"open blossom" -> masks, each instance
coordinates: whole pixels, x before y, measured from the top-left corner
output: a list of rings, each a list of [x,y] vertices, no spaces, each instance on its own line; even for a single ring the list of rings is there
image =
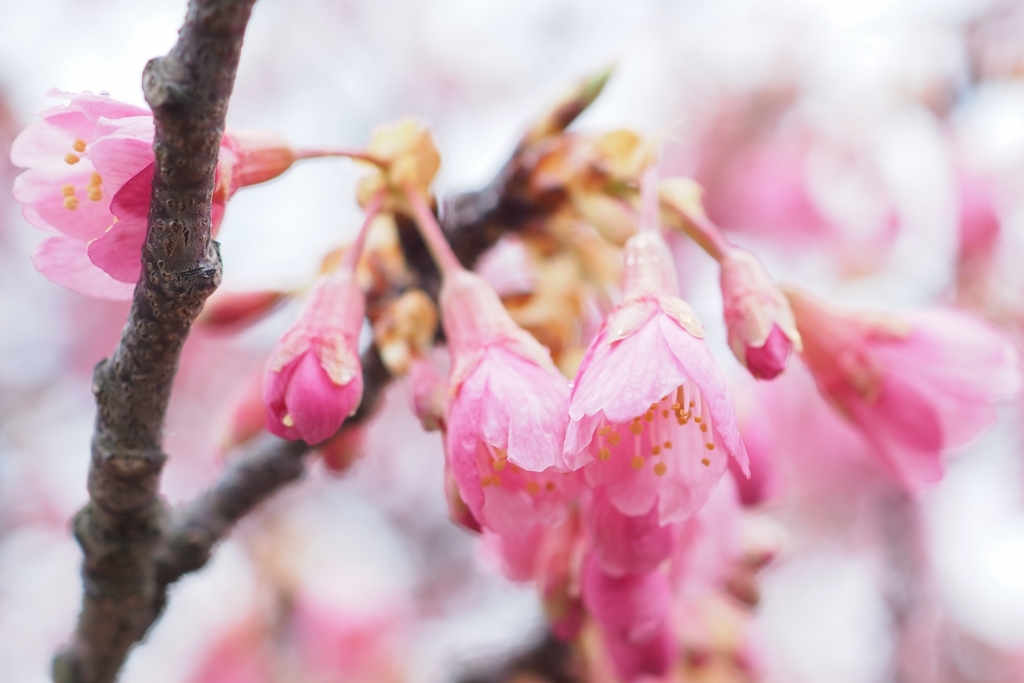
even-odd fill
[[[738,360],[758,379],[772,379],[782,373],[791,348],[801,349],[801,340],[788,302],[755,255],[733,246],[720,261],[720,279],[730,347]]]
[[[267,407],[267,427],[272,433],[287,439],[301,439],[312,445],[325,441],[336,433],[345,419],[358,408],[364,390],[358,352],[358,340],[365,309],[365,297],[356,282],[351,269],[344,269],[322,277],[316,284],[299,321],[280,341],[270,359],[264,382],[264,400]]]
[[[561,448],[565,435],[568,383],[552,362],[546,349],[512,322],[493,290],[480,276],[463,270],[446,275],[439,300],[452,360],[449,387],[447,450],[461,495],[480,524],[503,535],[525,535],[532,525],[552,523],[564,513],[564,501],[559,470],[564,471]]]
[[[480,526],[501,536],[503,543],[521,546],[539,526],[551,524],[564,517],[568,478],[559,473],[566,471],[562,457],[569,383],[556,368],[547,349],[515,323],[486,279],[461,267],[421,193],[412,185],[405,187],[405,197],[412,206],[418,227],[444,277],[438,299],[451,360],[447,414],[446,453],[462,500]]]
[[[14,197],[23,204],[25,219],[39,229],[60,233],[43,243],[32,258],[38,270],[51,281],[92,297],[111,299],[130,299],[141,270],[141,251],[148,219],[154,161],[153,144],[154,129],[151,111],[88,92],[75,94],[52,90],[47,95],[69,101],[67,105],[51,107],[38,114],[43,119],[25,129],[12,144],[11,159],[14,164],[28,169],[15,180]],[[287,142],[272,133],[229,131],[223,136],[212,210],[213,231],[219,227],[227,200],[239,188],[279,176],[298,158]]]
[[[941,451],[968,442],[996,419],[993,400],[1015,394],[1022,385],[1017,352],[1007,338],[970,315],[948,310],[930,310],[900,317],[838,310],[797,290],[787,292],[804,341],[803,357],[823,395],[863,432],[895,476],[912,491],[942,479]]]
[[[739,434],[734,406],[722,373],[703,339],[703,328],[688,305],[676,296],[676,274],[668,248],[657,229],[643,229],[626,243],[625,254],[624,301],[609,316],[581,362],[569,405],[570,420],[563,453],[570,468],[586,467],[586,477],[591,486],[604,486],[612,503],[623,513],[635,516],[647,514],[656,503],[661,524],[680,521],[699,510],[724,472],[729,456],[738,460],[746,472],[747,456]]]

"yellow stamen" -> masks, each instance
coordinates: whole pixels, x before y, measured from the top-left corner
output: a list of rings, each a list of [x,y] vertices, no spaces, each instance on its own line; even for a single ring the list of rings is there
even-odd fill
[[[597,458],[602,461],[607,461],[610,457],[610,450],[606,447],[602,447],[598,452]]]
[[[705,433],[708,431],[706,422],[705,424],[700,424],[700,430]],[[699,420],[699,417],[695,419]]]
[[[530,495],[536,495],[540,492],[540,487],[538,483],[533,481],[531,481],[526,484],[525,488]]]
[[[653,412],[649,411],[644,415],[644,420],[649,423],[653,421],[654,417],[654,416]]]
[[[620,443],[621,439],[620,434],[614,432],[609,435],[608,439],[608,443],[612,446],[616,446]]]
[[[64,199],[64,205],[66,209],[70,210],[74,210],[78,208],[79,200],[75,197],[71,196]]]
[[[81,153],[85,151],[87,144],[85,140],[77,137],[74,141],[72,146],[75,151]]]
[[[667,418],[669,413],[669,411],[667,410],[662,410],[662,416],[663,418]]]
[[[638,435],[642,433],[644,428],[641,422],[637,418],[630,426],[630,430],[634,435]]]
[[[546,483],[545,488],[548,491],[552,491],[556,488],[554,483],[550,481]]]
[[[715,449],[715,445],[712,443],[707,443],[706,446],[707,450],[709,450],[710,451]]]
[[[598,435],[603,437],[608,435],[612,430],[611,425],[603,425],[598,431]]]
[[[504,470],[508,464],[507,460],[497,460],[492,462],[492,467],[496,472],[500,472]]]
[[[699,416],[694,416],[694,421],[699,424],[702,422],[702,418]]]
[[[94,171],[91,175],[90,180],[90,185],[95,186],[102,184],[102,179],[99,173]]]
[[[662,477],[667,471],[667,465],[663,462],[659,462],[654,465],[653,470],[656,476]]]
[[[76,164],[80,161],[80,157],[72,153],[65,154],[64,160],[67,164],[72,165]]]
[[[61,187],[61,191],[63,196],[67,197],[74,196],[75,192],[74,185],[66,184]]]
[[[659,446],[653,446],[651,450],[652,455],[656,455],[654,456],[660,455],[661,451],[661,447]]]
[[[666,441],[663,445],[665,449],[671,449],[672,447],[672,442],[670,441]]]
[[[282,420],[282,424],[289,428],[294,427],[294,421],[291,415],[285,415]]]
[[[99,201],[102,197],[102,192],[100,188],[96,186],[90,186],[88,192],[88,196],[91,201]]]
[[[634,456],[631,461],[631,465],[634,469],[639,470],[643,468],[645,461],[643,457],[639,456]]]
[[[521,470],[517,465],[513,464],[511,466],[511,470],[513,473],[517,473],[517,474],[521,472]]]
[[[701,460],[701,463],[706,467],[710,465],[710,460],[707,458],[705,458]]]

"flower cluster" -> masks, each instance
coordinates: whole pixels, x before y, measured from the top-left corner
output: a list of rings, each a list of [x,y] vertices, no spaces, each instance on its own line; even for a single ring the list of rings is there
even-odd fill
[[[358,412],[365,391],[360,338],[368,317],[377,361],[391,376],[408,376],[412,407],[424,428],[441,432],[445,456],[445,490],[453,522],[482,535],[484,545],[510,579],[534,582],[556,636],[578,642],[584,668],[597,680],[683,679],[708,656],[727,660],[743,681],[755,676],[745,625],[756,596],[755,573],[775,551],[751,546],[744,509],[777,495],[778,429],[799,430],[821,460],[839,459],[843,438],[859,439],[891,483],[915,493],[942,479],[944,453],[971,440],[995,420],[995,402],[1021,388],[1017,351],[1002,334],[965,312],[948,310],[882,314],[841,309],[801,289],[779,286],[757,254],[733,244],[704,210],[701,187],[688,178],[658,179],[656,146],[630,130],[593,136],[565,133],[558,112],[580,110],[599,93],[607,73],[586,82],[525,135],[502,178],[521,224],[508,231],[473,268],[439,219],[431,189],[441,158],[428,127],[412,119],[377,129],[365,151],[299,152],[277,136],[229,131],[223,139],[211,221],[216,229],[235,190],[274,178],[301,157],[333,155],[352,157],[370,169],[354,191],[366,218],[353,245],[329,256],[307,290],[301,311],[235,409],[224,445],[235,446],[263,430],[319,447],[329,468],[344,471],[363,450],[365,424],[349,419]],[[16,141],[11,159],[27,169],[14,189],[32,225],[60,233],[43,243],[34,260],[41,273],[58,283],[95,297],[124,298],[138,278],[153,176],[153,117],[144,110],[88,93],[61,96],[69,105],[46,110]],[[732,160],[745,168],[709,206],[741,224],[771,208],[770,221],[796,216],[795,232],[827,231],[802,189],[778,198],[758,188],[779,167],[788,172],[805,151],[800,140],[754,147]],[[683,299],[672,242],[686,236],[717,263],[727,344],[746,375],[730,380],[692,307]],[[800,425],[775,424],[751,397],[798,359],[807,367],[820,395]],[[219,294],[212,299],[199,324],[223,328],[249,325],[300,291]],[[706,645],[714,619],[725,620],[736,635],[729,649]],[[449,359],[447,379],[432,364],[439,319]],[[730,210],[727,197],[746,198]]]

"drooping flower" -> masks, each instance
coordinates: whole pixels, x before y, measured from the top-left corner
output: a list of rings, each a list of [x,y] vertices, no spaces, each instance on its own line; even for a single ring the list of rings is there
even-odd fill
[[[563,451],[569,468],[585,467],[590,486],[605,486],[610,500],[622,513],[635,516],[647,514],[656,503],[661,524],[683,520],[701,508],[725,470],[728,456],[737,459],[746,472],[747,460],[729,390],[717,364],[703,340],[703,328],[688,305],[677,297],[677,279],[671,256],[658,228],[656,189],[645,179],[644,218],[640,232],[626,243],[625,254],[624,300],[610,315],[589,348],[578,371],[569,406],[570,422]]]
[[[801,340],[788,302],[755,255],[733,246],[719,261],[721,286],[730,347],[738,360],[758,379],[772,379],[782,373],[791,348],[801,349]]]
[[[358,350],[358,340],[365,310],[365,298],[349,270],[321,277],[316,284],[300,320],[279,342],[270,360],[264,382],[264,398],[267,408],[267,427],[272,433],[287,439],[301,439],[312,445],[325,441],[337,432],[343,421],[357,409],[362,397],[363,385]]]
[[[335,434],[345,419],[357,410],[362,397],[363,385],[358,343],[365,312],[365,296],[356,281],[355,270],[368,229],[381,204],[379,196],[368,208],[366,219],[355,242],[348,250],[339,269],[324,275],[316,282],[299,320],[281,339],[270,358],[264,381],[264,399],[267,409],[267,427],[272,433],[287,439],[301,439],[311,445],[321,443]]]
[[[787,291],[804,343],[803,357],[822,394],[866,435],[892,473],[909,489],[918,490],[943,478],[941,452],[973,439],[996,419],[994,400],[1016,394],[1021,385],[1018,355],[1007,337],[967,314],[950,310],[929,310],[901,316],[845,311],[834,308],[797,289]]]
[[[92,93],[68,93],[52,90],[47,95],[68,101],[67,106],[56,106],[38,113],[42,119],[25,129],[12,144],[11,159],[14,164],[28,169],[15,180],[14,197],[23,204],[25,219],[35,227],[60,234],[46,240],[32,257],[37,269],[51,281],[89,296],[110,299],[130,299],[141,270],[141,253],[149,210],[154,159],[153,144],[154,127],[151,111]],[[286,171],[297,158],[322,155],[318,152],[297,153],[280,136],[270,133],[228,130],[222,139],[212,214],[212,231],[219,227],[227,200],[241,187],[269,180]]]
[[[438,301],[451,359],[447,416],[446,451],[461,498],[480,525],[500,535],[505,543],[522,544],[540,525],[555,523],[564,514],[563,479],[556,470],[564,471],[561,444],[564,440],[568,383],[552,362],[548,350],[515,324],[489,284],[480,276],[464,269],[454,256],[422,195],[413,186],[405,189],[422,234],[444,277]]]
[[[673,638],[669,615],[672,598],[669,580],[660,570],[652,570],[644,573],[613,576],[603,571],[597,559],[590,557],[583,570],[582,593],[585,606],[599,627],[605,647],[619,676],[624,681],[631,682],[646,676],[661,676],[668,672],[676,657],[676,645]]]

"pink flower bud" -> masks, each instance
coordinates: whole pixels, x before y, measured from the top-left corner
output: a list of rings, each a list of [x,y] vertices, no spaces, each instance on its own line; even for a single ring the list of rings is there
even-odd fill
[[[720,261],[723,302],[730,346],[738,360],[745,365],[755,378],[769,380],[782,373],[791,348],[801,349],[801,340],[788,302],[756,256],[742,249],[732,248]]]
[[[365,309],[365,299],[350,270],[346,269],[319,279],[298,322],[279,342],[270,360],[264,384],[264,398],[267,408],[267,426],[272,433],[287,439],[301,439],[312,445],[325,441],[337,432],[345,418],[355,412],[361,400],[363,388],[361,367],[358,355],[358,339]]]
[[[806,345],[802,357],[813,375],[821,394],[862,431],[888,468],[902,484],[914,492],[943,477],[942,451],[966,443],[997,419],[993,401],[1016,394],[1021,385],[1018,353],[1006,336],[970,315],[949,310],[931,310],[901,316],[840,310],[805,293],[793,290],[787,293]]]

